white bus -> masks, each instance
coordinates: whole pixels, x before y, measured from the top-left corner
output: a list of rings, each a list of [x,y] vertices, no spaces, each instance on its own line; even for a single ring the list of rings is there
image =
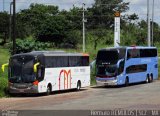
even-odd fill
[[[72,89],[77,88],[78,91],[82,87],[90,86],[90,73],[89,58],[89,54],[77,53],[53,52],[49,51],[44,52],[44,51],[36,51],[34,52],[19,54],[15,55],[10,58],[8,66],[8,78],[9,92],[12,93],[45,93],[49,94],[53,91]],[[4,72],[4,67],[8,65],[7,64],[3,64],[5,65],[2,65],[2,69]]]

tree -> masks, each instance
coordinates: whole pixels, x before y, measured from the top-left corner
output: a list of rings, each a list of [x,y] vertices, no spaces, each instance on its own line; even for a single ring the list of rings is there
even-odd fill
[[[65,40],[64,39],[64,44],[65,46],[63,47],[68,48],[66,47],[71,48],[76,48],[78,44],[82,44],[82,35],[81,31],[77,30],[72,30],[68,32],[67,31],[67,36]]]
[[[130,22],[131,24],[131,21],[135,21],[139,19],[138,15],[134,13],[135,14],[129,15],[128,14],[128,19]]]
[[[7,12],[0,12],[0,35],[2,35],[3,40],[0,44],[3,45],[6,43],[7,38],[9,38],[8,34],[9,36],[9,16]]]
[[[91,31],[92,35],[94,35],[93,40],[94,44],[94,48],[96,51],[97,46],[99,41],[103,40],[105,38],[103,38],[105,34],[105,29],[101,28],[94,30]]]
[[[67,19],[70,23],[71,28],[74,30],[78,30],[82,29],[82,8],[77,7],[73,6],[73,8],[72,8],[68,11],[63,10],[60,14],[60,15],[64,15],[66,17],[66,21]]]
[[[128,3],[123,2],[123,0],[111,0],[113,1],[105,0],[95,0],[95,4],[91,7],[93,8],[88,8],[89,14],[89,19],[88,19],[90,23],[89,27],[87,28],[97,28],[101,27],[102,28],[106,28],[108,29],[113,26],[114,22],[114,15],[115,11],[119,11],[121,13],[125,12],[129,9],[128,5],[130,4]]]
[[[64,16],[49,16],[49,18],[48,16],[46,20],[44,20],[44,22],[40,25],[39,25],[35,35],[37,36],[35,37],[39,40],[44,42],[49,41],[55,42],[56,47],[57,45],[62,43],[66,37],[66,35],[69,30],[69,25],[68,27],[69,22],[66,20]]]
[[[64,10],[60,12],[57,6],[44,5],[40,4],[31,4],[29,8],[30,9],[21,10],[18,14],[17,34],[21,37],[26,37],[24,36],[32,35],[38,40],[44,42],[48,41],[53,42],[54,42],[57,47],[60,46],[65,47],[63,46],[70,45],[76,48],[76,46],[79,42],[80,41],[75,39],[78,39],[75,34],[81,35],[79,34],[81,34],[78,30],[82,29],[81,28],[82,18],[81,16],[82,12],[81,8],[75,7],[69,10],[71,11],[66,11]]]
[[[37,31],[43,24],[44,22],[45,24],[45,19],[46,21],[48,17],[55,16],[59,13],[58,7],[57,6],[53,6],[40,4],[31,4],[29,8],[30,9],[21,10],[19,13],[20,18],[19,18],[23,25],[28,26],[30,29],[33,35],[37,33]]]
[[[24,21],[23,18],[24,17],[21,13],[17,13],[16,16],[16,37],[19,38],[23,39],[28,37],[29,36],[33,35],[33,32],[35,31],[32,31],[32,27],[33,26],[29,25],[28,21]]]
[[[60,12],[57,6],[46,5],[38,4],[31,4],[29,9],[23,10],[19,13],[21,17],[21,22],[22,20],[23,24],[27,25],[31,28],[32,36],[33,34],[36,38],[38,40],[43,42],[50,41],[55,43],[55,45],[57,45],[64,41],[65,37],[66,39],[67,31],[71,30],[70,29],[70,27],[69,22],[64,15],[60,14]]]

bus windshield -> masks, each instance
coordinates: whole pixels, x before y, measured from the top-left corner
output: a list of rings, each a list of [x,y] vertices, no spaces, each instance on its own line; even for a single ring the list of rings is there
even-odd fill
[[[102,67],[102,65],[98,67],[97,70],[97,76],[105,76],[109,77],[116,76],[117,69],[117,65],[103,65]]]
[[[97,76],[108,77],[112,77],[116,75],[117,73],[117,64],[119,57],[118,50],[102,50],[98,52],[96,61],[97,67]]]
[[[107,50],[109,51],[105,50],[102,50],[104,51],[99,51],[97,57],[97,59],[96,60],[98,65],[99,65],[103,64],[101,65],[106,64],[116,64],[118,61],[118,55],[119,57],[118,52],[117,50],[111,50],[113,51]]]
[[[33,68],[34,62],[34,58],[30,56],[24,56],[20,57],[16,57],[11,59],[10,62],[10,74],[9,81],[13,83],[30,83],[35,81],[36,77],[36,75],[34,73]]]

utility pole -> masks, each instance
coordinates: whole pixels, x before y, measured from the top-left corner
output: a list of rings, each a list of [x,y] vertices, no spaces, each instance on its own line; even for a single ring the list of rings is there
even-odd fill
[[[11,35],[12,29],[12,8],[13,2],[11,2],[10,5],[10,14],[9,27],[9,39],[11,39],[11,37],[12,33]]]
[[[5,9],[5,5],[4,0],[3,1],[3,13]]]
[[[153,45],[154,35],[154,0],[153,0],[152,9],[152,40],[151,38],[152,42],[151,41],[153,47],[154,43]]]
[[[85,54],[85,24],[87,21],[85,19],[85,4],[83,2],[83,21],[82,19],[83,25],[83,51]]]
[[[13,21],[12,19],[13,23],[12,21],[13,25],[13,30],[12,31],[13,35],[12,33],[13,46],[13,53],[12,51],[13,55],[15,54],[16,46],[16,34],[15,36],[16,29],[15,31],[16,27],[15,29],[16,21],[16,15],[15,17],[16,13],[16,2],[17,1],[13,0]]]
[[[150,35],[151,35],[150,26],[150,13],[149,4],[149,0],[147,0],[147,15],[148,27],[148,38],[147,36],[148,40],[148,46],[151,46]]]

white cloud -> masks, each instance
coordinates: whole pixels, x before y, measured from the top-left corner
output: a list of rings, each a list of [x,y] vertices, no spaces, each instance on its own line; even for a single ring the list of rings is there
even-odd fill
[[[139,15],[137,16],[139,16],[141,20],[142,19],[146,20],[147,18],[147,0],[123,0],[126,2],[130,2],[130,9],[127,13],[127,14],[131,14],[135,13]],[[155,20],[154,21],[158,23],[160,23],[160,8],[159,4],[160,0],[154,0],[155,2],[155,3],[154,7],[155,5],[154,12],[155,16],[154,17]],[[152,6],[153,0],[150,0],[149,0],[149,4],[150,8],[149,6],[150,12],[150,18],[153,16],[151,16],[152,14]]]

